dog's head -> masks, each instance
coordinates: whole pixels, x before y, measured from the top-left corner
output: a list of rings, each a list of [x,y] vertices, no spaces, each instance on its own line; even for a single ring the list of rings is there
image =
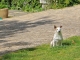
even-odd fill
[[[61,30],[62,26],[57,27],[57,26],[54,25],[54,29],[56,29],[56,32],[61,32]]]

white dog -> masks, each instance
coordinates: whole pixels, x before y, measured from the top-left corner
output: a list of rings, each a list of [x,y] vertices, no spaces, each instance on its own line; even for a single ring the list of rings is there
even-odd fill
[[[62,46],[62,41],[63,39],[61,31],[62,26],[58,27],[54,26],[54,29],[56,29],[53,39],[50,44],[50,45],[54,47],[55,46]]]

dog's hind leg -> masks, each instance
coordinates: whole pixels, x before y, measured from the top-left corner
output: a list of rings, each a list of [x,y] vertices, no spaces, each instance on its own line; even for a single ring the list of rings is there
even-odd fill
[[[58,43],[60,47],[61,45],[62,47],[62,41],[60,39]]]

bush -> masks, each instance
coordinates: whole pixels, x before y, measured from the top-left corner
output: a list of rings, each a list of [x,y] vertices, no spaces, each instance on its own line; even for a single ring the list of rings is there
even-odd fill
[[[9,7],[8,6],[4,4],[4,5],[0,3],[0,9],[5,8]]]
[[[0,3],[0,9],[4,8],[8,8],[8,5],[4,2],[6,1],[2,0]]]
[[[6,7],[10,9],[14,9],[21,10],[29,12],[34,12],[41,11],[42,10],[40,2],[39,1],[41,0],[0,0],[0,8],[5,8]],[[80,4],[80,0],[47,0],[45,1],[49,2],[47,8],[46,6],[47,10],[49,8],[62,8],[70,6],[73,6],[75,4]]]
[[[41,3],[40,5],[39,0],[12,0],[12,5],[11,9],[15,9],[22,10],[30,12],[33,12],[41,10]]]
[[[48,7],[51,8],[60,8],[72,6],[76,4],[80,4],[80,0],[46,0],[49,2]]]
[[[0,7],[1,8],[9,7],[7,8],[12,9],[14,9],[21,10],[29,12],[36,12],[42,10],[41,5],[39,1],[40,0],[1,0]]]

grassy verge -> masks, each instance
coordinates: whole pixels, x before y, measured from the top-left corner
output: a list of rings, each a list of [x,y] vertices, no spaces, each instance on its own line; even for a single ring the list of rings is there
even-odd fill
[[[42,45],[35,48],[24,49],[16,51],[17,52],[12,52],[8,54],[6,54],[2,56],[1,56],[0,60],[80,60],[80,36],[74,36],[72,37],[67,39],[63,41],[63,46],[56,47],[52,48],[49,46],[49,44]]]

